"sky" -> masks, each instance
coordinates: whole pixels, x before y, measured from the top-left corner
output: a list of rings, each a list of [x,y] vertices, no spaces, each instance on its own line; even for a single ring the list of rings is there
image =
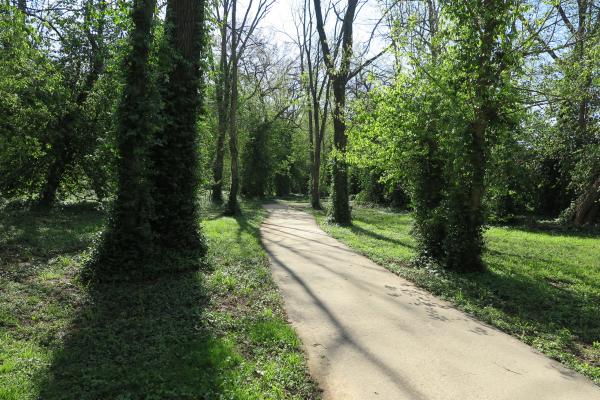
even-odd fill
[[[302,8],[299,6],[304,4],[304,0],[276,0],[270,12],[265,18],[261,25],[263,32],[272,32],[274,40],[282,44],[291,42],[288,36],[296,37],[296,33],[293,14]],[[354,26],[354,40],[357,46],[363,45],[368,40],[375,25],[381,17],[381,12],[376,0],[366,0],[366,4],[360,10],[357,16]],[[370,53],[378,53],[384,45],[382,40],[376,40],[373,45]],[[323,8],[326,7],[327,1],[323,0]],[[341,1],[342,4],[346,1]]]

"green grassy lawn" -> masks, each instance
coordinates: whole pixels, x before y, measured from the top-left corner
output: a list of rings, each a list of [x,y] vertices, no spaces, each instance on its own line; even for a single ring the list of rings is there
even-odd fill
[[[570,367],[588,376],[600,385],[600,235],[558,232],[546,229],[533,229],[522,227],[492,227],[485,233],[488,249],[484,258],[488,267],[486,272],[462,275],[448,273],[435,268],[413,268],[410,262],[415,253],[415,242],[411,235],[412,219],[410,214],[355,207],[353,211],[354,223],[352,227],[340,227],[327,224],[324,212],[314,213],[324,230],[371,259],[433,293],[452,302],[462,309],[511,334]]]
[[[316,399],[320,395],[307,373],[298,337],[286,322],[280,298],[272,281],[267,259],[260,245],[258,228],[264,216],[261,207],[244,203],[244,218],[222,218],[215,209],[204,208],[204,229],[210,243],[210,271],[175,275],[144,283],[86,286],[77,279],[78,272],[89,256],[90,248],[104,225],[105,215],[90,207],[72,206],[45,213],[6,208],[0,210],[0,400],[63,399]]]

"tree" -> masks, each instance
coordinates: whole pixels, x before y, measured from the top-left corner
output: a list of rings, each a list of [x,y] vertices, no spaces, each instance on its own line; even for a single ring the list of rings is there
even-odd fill
[[[248,3],[239,27],[237,21],[237,0],[225,0],[221,3],[217,2],[215,12],[220,29],[219,67],[216,94],[218,117],[218,127],[216,151],[213,168],[212,200],[219,203],[222,201],[222,188],[225,136],[229,132],[229,142],[231,169],[231,185],[228,201],[225,207],[225,213],[233,215],[239,213],[239,207],[237,198],[239,190],[239,158],[237,112],[239,97],[239,64],[258,25],[268,12],[275,0],[260,0],[255,4],[253,0]],[[231,13],[231,27],[227,22]],[[229,44],[229,54],[226,53]]]
[[[108,228],[94,264],[96,276],[101,279],[137,279],[197,267],[206,250],[202,236],[198,229],[198,217],[196,192],[198,183],[197,134],[198,113],[200,104],[200,58],[203,44],[204,2],[193,0],[169,0],[167,7],[165,35],[161,51],[160,75],[164,78],[158,81],[158,90],[153,89],[149,58],[152,41],[153,16],[156,3],[152,0],[139,0],[134,3],[132,15],[134,26],[131,36],[131,51],[126,60],[126,84],[119,114],[118,148],[119,155],[117,195]],[[158,112],[161,116],[158,121],[151,117]]]
[[[408,57],[398,71],[394,87],[375,90],[371,102],[359,112],[358,125],[351,146],[351,159],[373,158],[371,166],[386,167],[386,179],[406,181],[415,211],[415,228],[420,254],[456,271],[477,271],[483,268],[481,257],[483,249],[484,199],[489,176],[488,164],[492,152],[507,134],[515,131],[521,117],[515,85],[521,60],[519,36],[514,27],[521,10],[518,2],[487,0],[475,0],[466,3],[442,2],[440,8],[433,2],[428,2],[407,20],[406,26],[399,23],[396,30],[398,48]]]
[[[348,179],[348,167],[345,156],[348,140],[346,132],[346,89],[348,82],[385,52],[385,50],[351,71],[351,63],[353,55],[353,26],[359,0],[348,0],[342,20],[342,24],[338,38],[339,47],[335,47],[333,51],[325,31],[325,24],[320,0],[314,0],[316,25],[324,61],[329,76],[334,97],[333,121],[334,129],[334,152],[332,162],[332,173],[333,177],[332,194],[331,220],[337,224],[346,225],[351,223],[351,214],[349,202]]]
[[[314,31],[313,26],[313,15],[310,0],[305,0],[299,23],[296,28],[297,32],[297,43],[300,54],[300,67],[301,79],[306,92],[308,113],[308,124],[311,177],[310,190],[311,206],[317,210],[322,209],[320,198],[321,190],[320,186],[322,154],[324,140],[328,117],[330,92],[330,78],[326,71],[321,74],[321,67],[323,63],[322,54],[319,50],[317,41],[317,49],[313,44]]]
[[[43,176],[47,166],[45,145],[57,115],[61,113],[66,92],[60,70],[43,50],[43,38],[32,32],[31,26],[25,21],[25,15],[18,9],[2,4],[0,8],[0,116],[0,196],[7,198],[31,198],[37,195],[43,182]]]
[[[204,38],[204,1],[192,0],[169,0],[167,4],[163,64],[161,71],[164,81],[159,82],[160,93],[163,106],[161,112],[161,128],[157,130],[150,155],[152,168],[151,181],[154,212],[151,224],[155,242],[163,258],[165,254],[188,255],[191,260],[196,260],[204,254],[204,242],[198,227],[197,191],[199,181],[198,172],[198,132],[197,127],[201,97],[200,86],[200,64]],[[176,268],[184,268],[180,260]]]
[[[235,215],[239,213],[239,207],[237,198],[239,189],[239,162],[237,112],[238,112],[238,74],[239,68],[238,45],[239,36],[238,35],[236,22],[237,6],[237,0],[232,0],[232,27],[230,75],[230,81],[231,89],[229,111],[229,127],[228,125],[231,171],[231,183],[228,201],[225,210],[225,215]]]
[[[75,98],[57,124],[57,128],[50,141],[51,151],[49,164],[39,198],[39,206],[46,208],[50,207],[54,204],[59,186],[63,179],[66,171],[74,161],[77,155],[76,136],[77,126],[82,109],[104,69],[106,61],[105,37],[106,13],[107,3],[103,0],[99,0],[97,4],[92,0],[87,0],[83,6],[83,13],[84,17],[82,27],[89,44],[89,68],[85,73],[79,90],[75,89]],[[69,46],[69,43],[63,43],[63,46]]]
[[[230,103],[230,76],[229,58],[227,53],[228,35],[228,23],[231,4],[229,0],[224,0],[222,4],[222,15],[220,5],[216,2],[215,14],[220,33],[219,63],[218,68],[215,85],[218,124],[217,129],[217,140],[213,165],[213,181],[211,191],[211,198],[214,203],[221,204],[223,201],[222,186],[223,188],[223,177],[225,150],[225,138],[226,140]]]
[[[117,144],[119,153],[117,170],[118,176],[117,192],[108,227],[89,271],[100,280],[134,279],[146,276],[150,273],[144,268],[154,255],[154,246],[151,225],[151,192],[148,180],[148,167],[147,162],[151,135],[153,131],[152,116],[156,111],[156,102],[151,87],[151,72],[149,62],[150,51],[153,37],[152,32],[154,12],[156,5],[156,0],[134,0],[132,12],[133,29],[130,35],[130,51],[124,62],[125,76],[125,86],[118,114]]]

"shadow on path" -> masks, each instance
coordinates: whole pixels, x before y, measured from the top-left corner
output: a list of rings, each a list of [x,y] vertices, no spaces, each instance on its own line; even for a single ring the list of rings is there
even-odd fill
[[[328,349],[334,351],[342,347],[350,346],[356,349],[365,359],[393,382],[399,390],[407,394],[411,399],[418,400],[426,400],[426,397],[403,376],[384,362],[377,356],[360,344],[347,330],[340,320],[335,316],[334,312],[327,307],[320,298],[318,294],[314,292],[294,270],[288,266],[270,250],[266,249],[272,261],[283,269],[293,280],[297,282],[310,297],[315,305],[321,310],[336,328],[338,333],[336,336],[335,350],[331,347]]]

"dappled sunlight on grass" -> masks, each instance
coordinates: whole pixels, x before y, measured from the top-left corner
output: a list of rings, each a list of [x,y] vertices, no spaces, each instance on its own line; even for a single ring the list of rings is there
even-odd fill
[[[222,217],[217,207],[203,207],[204,229],[210,244],[210,271],[177,274],[146,282],[85,285],[78,278],[78,272],[87,259],[93,239],[101,230],[105,219],[104,213],[91,209],[73,208],[41,213],[24,210],[2,210],[0,217],[0,337],[0,400],[50,399],[152,398],[161,399],[313,399],[319,397],[316,387],[310,380],[297,336],[286,322],[281,300],[272,281],[267,260],[260,244],[258,228],[265,213],[257,204],[249,204],[239,218]]]

